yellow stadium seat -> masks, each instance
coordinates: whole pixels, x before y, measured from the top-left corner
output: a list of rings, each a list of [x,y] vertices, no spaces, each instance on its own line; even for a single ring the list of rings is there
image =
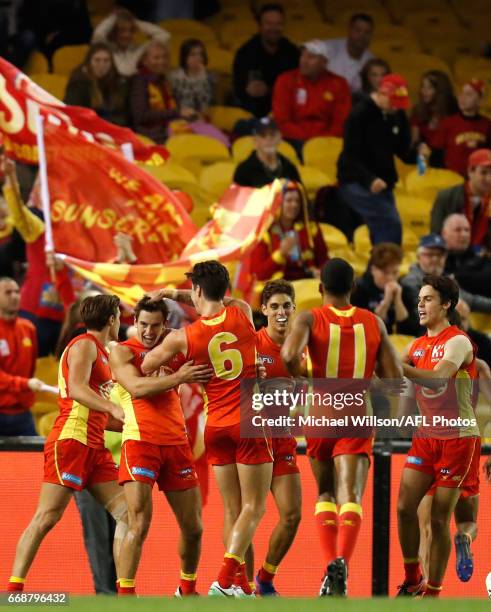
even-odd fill
[[[199,39],[208,46],[210,44],[217,44],[217,39],[215,33],[210,27],[203,23],[196,20],[186,19],[169,19],[160,22],[159,26],[171,34],[171,37],[175,36],[180,38],[189,39]]]
[[[296,165],[300,163],[295,150],[292,145],[286,141],[282,140],[278,147],[278,151],[293,163]]]
[[[44,54],[38,51],[33,51],[30,56],[25,67],[25,73],[28,75],[45,73],[49,73],[49,64],[47,59]]]
[[[232,145],[232,157],[237,164],[246,159],[254,149],[254,140],[252,136],[243,136],[234,141]],[[278,147],[279,152],[295,164],[300,163],[294,149],[287,141],[281,141]]]
[[[452,77],[452,73],[448,65],[441,59],[432,55],[421,53],[412,53],[408,54],[398,53],[391,56],[389,62],[391,65],[391,69],[395,72],[399,72],[407,78],[407,73],[416,73],[420,78],[421,74],[429,70],[440,70]]]
[[[151,138],[147,136],[142,134],[136,133],[137,138],[142,142],[145,144],[150,145],[155,145],[156,143]]]
[[[399,22],[404,21],[404,19],[409,13],[426,12],[451,12],[445,0],[387,0],[386,7],[396,21]]]
[[[339,33],[335,29],[334,27],[320,20],[315,21],[303,22],[297,21],[287,22],[285,29],[285,36],[298,45],[300,45],[310,39],[317,38],[321,39],[336,38]]]
[[[236,4],[225,6],[222,8],[218,16],[222,23],[230,22],[243,21],[248,21],[253,18],[253,14],[250,7],[247,3],[236,3]]]
[[[191,134],[180,134],[182,135],[173,136],[168,139],[166,143],[166,147],[169,151],[170,155],[175,157],[176,161],[177,159],[199,157],[203,163],[211,163],[218,161],[230,159],[229,152],[226,146],[217,140],[203,135]]]
[[[488,81],[490,79],[485,77],[491,73],[491,59],[479,57],[475,57],[461,57],[456,60],[454,67],[455,78],[461,83],[465,82],[471,78],[480,78],[484,77],[484,80]]]
[[[355,229],[353,236],[353,245],[355,254],[367,262],[370,257],[372,246],[367,225],[362,225]],[[402,248],[405,253],[414,252],[418,246],[419,240],[416,234],[409,227],[403,227]]]
[[[385,23],[376,24],[376,28],[374,32],[374,43],[383,42],[387,40],[411,40],[418,43],[418,38],[412,29],[405,26],[384,22]]]
[[[419,175],[417,170],[413,170],[406,176],[406,191],[411,195],[417,195],[424,198],[433,199],[438,191],[450,187],[464,183],[464,178],[458,174],[446,169],[440,169],[428,168],[424,175]]]
[[[228,132],[232,132],[237,121],[250,119],[252,118],[252,114],[239,107],[217,106],[209,107],[208,113],[212,124],[221,129]]]
[[[208,66],[209,70],[231,75],[234,57],[230,51],[221,48],[217,46],[210,46],[207,48],[208,60]]]
[[[231,161],[226,162],[217,162],[206,167],[202,170],[199,183],[201,187],[210,193],[218,200],[232,183],[235,169],[235,164]]]
[[[320,21],[322,18],[318,8],[314,5],[308,5],[304,6],[300,5],[295,5],[287,8],[286,13],[286,23],[312,23]]]
[[[419,42],[410,38],[403,39],[397,39],[377,40],[372,43],[370,47],[370,50],[376,57],[385,59],[390,58],[391,54],[404,53],[421,53],[421,46]]]
[[[297,311],[306,310],[322,305],[322,299],[319,290],[319,279],[302,279],[300,280],[296,280],[292,282],[295,292]]]
[[[328,175],[317,167],[311,166],[299,166],[298,168],[302,182],[307,192],[309,198],[312,200],[319,189],[328,185],[332,185],[336,183],[336,178]]]
[[[51,411],[41,416],[38,421],[36,427],[38,434],[43,437],[47,437],[50,433],[54,425],[56,419],[58,415],[58,411]]]
[[[140,166],[150,174],[170,188],[180,188],[176,185],[182,186],[191,183],[197,184],[195,176],[188,170],[180,164],[179,164],[174,161],[170,161],[160,166],[145,165]]]
[[[398,174],[399,180],[398,187],[404,186],[406,178],[409,173],[416,168],[414,164],[407,164],[398,157],[394,156],[396,168]]]
[[[396,190],[395,194],[396,202],[403,226],[410,229],[419,237],[429,233],[430,225],[430,214],[433,203],[433,199],[416,197]]]
[[[332,137],[317,137],[309,139],[304,145],[303,152],[305,165],[317,167],[330,176],[336,176],[336,168],[337,160],[342,149],[343,143],[342,138]]]
[[[71,72],[78,66],[84,62],[89,46],[87,45],[75,45],[71,46],[65,46],[60,48],[54,53],[52,61],[53,65],[53,72],[60,74],[70,75]]]
[[[351,263],[355,257],[355,255],[350,246],[344,233],[337,228],[329,224],[321,223],[319,225],[325,242],[328,248],[329,256],[332,257],[339,257],[343,258]]]
[[[363,12],[369,14],[373,19],[376,25],[379,23],[390,22],[390,16],[384,7],[378,6],[379,7],[365,9],[358,7],[356,7],[344,10],[337,14],[333,17],[334,23],[341,26],[347,27],[351,18],[354,13]]]
[[[35,417],[39,417],[50,412],[57,411],[58,408],[57,403],[57,396],[52,395],[52,401],[36,401],[30,410]]]
[[[47,384],[56,387],[58,384],[58,361],[52,356],[38,358],[36,361],[35,377],[41,380]],[[39,404],[41,410],[43,405],[49,404],[56,407],[57,397],[56,395],[46,392],[35,392],[35,398],[36,404]],[[43,413],[47,411],[45,409]]]
[[[470,312],[470,317],[471,327],[477,330],[487,334],[491,334],[491,314],[474,312]]]
[[[32,74],[30,77],[36,84],[59,100],[62,101],[65,95],[68,78],[66,75],[44,73],[46,74]]]
[[[408,346],[416,337],[402,334],[389,334],[389,340],[396,351],[401,357],[405,353]]]
[[[247,21],[245,20],[231,21],[224,23],[219,32],[222,44],[225,48],[232,49],[236,49],[256,33],[258,28],[257,23],[252,19]]]

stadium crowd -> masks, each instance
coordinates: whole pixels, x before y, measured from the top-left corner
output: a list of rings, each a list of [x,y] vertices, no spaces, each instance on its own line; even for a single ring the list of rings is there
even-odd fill
[[[300,35],[291,25],[290,3],[252,2],[245,15],[248,26],[234,30],[221,14],[230,6],[224,2],[119,2],[100,14],[98,1],[0,1],[0,54],[31,76],[34,81],[69,104],[93,109],[104,120],[133,129],[145,141],[169,146],[169,177],[178,168],[192,174],[192,219],[207,220],[210,206],[230,184],[258,189],[282,178],[280,211],[243,264],[251,273],[243,297],[254,307],[256,330],[266,323],[259,299],[266,282],[281,279],[288,281],[319,280],[325,263],[339,256],[350,262],[357,275],[351,303],[379,316],[394,344],[424,334],[418,313],[418,294],[426,274],[447,276],[459,284],[459,312],[463,328],[478,347],[479,357],[491,367],[491,102],[480,62],[485,62],[486,38],[473,41],[471,61],[452,72],[446,62],[459,66],[458,56],[422,54],[414,34],[408,35],[398,14],[379,24],[379,2],[336,23],[336,14],[322,13],[323,3],[315,4],[320,20],[334,19],[336,36],[324,36],[306,20]],[[100,293],[99,288],[75,275],[54,252],[44,253],[45,225],[42,213],[30,197],[37,169],[14,162],[2,153],[3,196],[0,200],[0,436],[48,435],[54,422],[52,403],[47,402],[43,365],[59,360],[69,342],[86,331],[79,312],[83,299]],[[217,184],[206,187],[200,182],[205,167],[197,151],[188,157],[172,155],[172,143],[183,134],[201,135],[222,146],[226,154],[212,161],[233,162]],[[180,329],[197,319],[188,304],[167,300],[169,326]],[[129,235],[115,234],[116,264],[138,263]],[[120,342],[136,337],[132,310],[121,305]],[[96,509],[86,509],[91,502],[79,495],[76,500],[88,532]],[[381,31],[406,32],[408,47],[394,50],[398,45]],[[98,592],[111,592],[114,570],[109,556],[107,578],[95,587]],[[236,33],[236,39],[217,47],[222,27]],[[314,285],[308,283],[307,294],[297,293],[298,308],[311,300]],[[107,537],[115,537],[113,520],[103,512],[99,522],[108,520]],[[175,180],[171,186],[187,194],[190,182]],[[442,9],[459,21],[452,4],[442,0]],[[91,557],[98,540],[86,544]],[[62,53],[68,60],[60,73]]]

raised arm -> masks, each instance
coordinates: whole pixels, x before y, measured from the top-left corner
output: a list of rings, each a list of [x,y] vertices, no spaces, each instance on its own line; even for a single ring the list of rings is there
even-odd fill
[[[142,370],[144,374],[148,374],[157,370],[163,365],[169,362],[176,354],[181,353],[186,354],[187,350],[187,341],[185,331],[182,329],[171,331],[164,339],[161,344],[158,345],[149,352],[145,357],[142,364]]]
[[[471,361],[473,353],[472,344],[466,336],[460,335],[452,338],[446,342],[442,359],[438,362],[433,370],[423,370],[407,364],[403,364],[404,375],[413,380],[426,381],[449,379],[455,375],[462,365],[467,364]]]
[[[93,410],[109,414],[117,419],[122,421],[124,417],[123,410],[108,400],[100,396],[91,388],[89,384],[92,366],[97,357],[97,349],[95,345],[92,341],[83,339],[79,341],[69,349],[68,358],[69,375],[68,378],[68,386],[70,398]]]
[[[313,314],[309,311],[305,311],[299,313],[294,319],[291,331],[287,337],[281,349],[281,356],[288,370],[292,376],[298,377],[303,375],[303,370],[301,358],[302,353],[308,342],[313,322]]]

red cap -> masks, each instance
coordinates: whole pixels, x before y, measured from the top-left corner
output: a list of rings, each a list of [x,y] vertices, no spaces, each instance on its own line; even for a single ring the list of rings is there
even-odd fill
[[[409,96],[407,82],[403,77],[397,74],[389,74],[384,76],[381,82],[379,89],[380,92],[389,96],[391,107],[395,109],[405,109],[409,108]]]
[[[482,148],[474,151],[470,155],[468,159],[468,168],[480,166],[491,166],[491,150]]]
[[[472,78],[463,85],[465,86],[469,86],[473,88],[480,96],[483,96],[485,87],[485,82],[482,80],[476,78]]]

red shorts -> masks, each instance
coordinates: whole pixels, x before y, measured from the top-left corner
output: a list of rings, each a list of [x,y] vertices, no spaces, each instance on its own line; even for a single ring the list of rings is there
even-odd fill
[[[350,438],[307,438],[307,448],[306,452],[307,456],[314,458],[320,461],[326,461],[339,455],[354,455],[363,454],[368,457],[372,454],[373,438],[371,435],[370,437]]]
[[[279,476],[294,474],[296,474],[300,471],[297,464],[297,457],[296,448],[297,444],[296,439],[292,436],[282,438],[271,438],[274,461],[273,464],[273,478]]]
[[[433,476],[434,480],[430,491],[439,486],[450,488],[461,488],[464,496],[471,496],[479,493],[479,465],[481,442],[479,437],[464,437],[462,438],[443,439],[427,438],[414,438],[406,460],[405,467],[423,472]]]
[[[144,482],[152,486],[156,481],[160,491],[176,491],[189,489],[198,486],[198,480],[193,457],[189,444],[169,445],[155,445],[147,442],[136,440],[126,440],[122,447],[119,474],[119,484],[134,481]]]
[[[265,437],[261,438],[246,438],[241,437],[240,423],[235,425],[226,427],[205,426],[204,439],[208,462],[213,465],[227,465],[237,463],[248,465],[253,465],[265,463],[269,463],[273,461],[273,453],[270,439]]]
[[[44,449],[44,482],[59,484],[80,491],[89,486],[101,482],[116,481],[118,477],[118,471],[110,452],[105,447],[97,448],[89,447],[74,439],[63,439],[47,443]]]

